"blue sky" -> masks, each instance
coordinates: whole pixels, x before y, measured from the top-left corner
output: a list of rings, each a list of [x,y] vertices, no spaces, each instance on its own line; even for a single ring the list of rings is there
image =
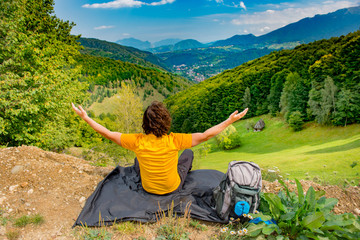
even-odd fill
[[[116,41],[120,39],[133,37],[145,41],[153,42],[169,38],[194,39],[204,43],[228,38],[237,34],[248,34],[261,35],[306,17],[312,17],[317,14],[325,14],[343,8],[360,5],[360,0],[325,0],[321,1],[299,0],[245,0],[241,1],[225,0],[55,0],[55,14],[62,19],[77,23],[72,32],[72,34],[80,34],[84,37],[90,37],[110,41]]]

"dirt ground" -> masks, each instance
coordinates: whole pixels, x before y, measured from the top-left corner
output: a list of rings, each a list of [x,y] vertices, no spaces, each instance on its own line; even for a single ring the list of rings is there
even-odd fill
[[[35,147],[23,146],[15,148],[6,148],[0,149],[0,218],[5,219],[14,219],[24,215],[28,215],[39,214],[44,217],[45,223],[38,226],[28,225],[22,228],[16,227],[20,234],[19,239],[78,239],[74,230],[71,228],[82,208],[86,199],[94,190],[96,186],[112,168],[95,167],[88,164],[85,160],[67,155],[44,151]],[[340,200],[335,209],[335,213],[339,213],[350,212],[359,215],[360,203],[360,186],[343,189],[337,186],[322,186],[309,181],[301,181],[305,192],[311,185],[317,190],[326,190],[326,197],[334,197]],[[280,190],[280,184],[276,182],[263,182],[265,192],[276,192]],[[0,221],[0,239],[6,239],[6,233],[13,228],[12,224],[6,224],[4,227]],[[296,189],[295,185],[289,184],[290,189]],[[198,239],[194,235],[191,239]],[[208,234],[213,234],[211,230]]]

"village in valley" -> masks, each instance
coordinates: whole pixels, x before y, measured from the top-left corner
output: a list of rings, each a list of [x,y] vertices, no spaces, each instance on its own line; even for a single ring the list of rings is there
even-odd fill
[[[185,65],[187,64],[182,64],[180,65],[173,65],[172,70],[175,73],[179,75],[187,78],[193,81],[197,82],[201,82],[206,79],[214,76],[220,73],[221,71],[219,70],[218,72],[214,73],[204,74],[198,71],[203,68],[210,68],[214,66],[214,64],[204,65],[197,65],[197,64],[190,66]]]

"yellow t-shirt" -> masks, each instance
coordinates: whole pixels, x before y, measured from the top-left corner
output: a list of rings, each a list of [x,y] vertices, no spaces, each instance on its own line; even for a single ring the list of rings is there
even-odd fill
[[[160,195],[169,193],[177,189],[181,181],[177,168],[178,162],[178,151],[184,149],[190,148],[192,144],[192,135],[190,134],[170,133],[169,135],[165,135],[159,138],[152,134],[146,135],[141,133],[139,134],[121,134],[121,145],[125,148],[134,151],[138,159],[140,168],[140,173],[143,187],[147,192]]]

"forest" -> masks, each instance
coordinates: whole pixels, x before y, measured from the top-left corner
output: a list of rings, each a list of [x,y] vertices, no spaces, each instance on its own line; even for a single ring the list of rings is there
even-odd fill
[[[246,117],[251,117],[269,113],[274,116],[282,115],[288,123],[292,124],[295,130],[300,130],[303,123],[309,121],[316,121],[321,124],[328,125],[338,125],[345,126],[352,123],[359,123],[360,117],[360,31],[348,34],[348,35],[301,45],[292,50],[275,51],[263,57],[250,61],[202,82],[166,99],[165,101],[173,117],[172,131],[191,132],[202,131],[224,120],[232,112],[236,109],[240,110],[247,107],[250,109]]]
[[[145,83],[149,83],[165,97],[169,96],[186,88],[192,83],[186,79],[185,79],[156,68],[143,67],[143,66],[127,62],[125,62],[104,57],[98,57],[86,54],[79,54],[75,59],[78,66],[81,67],[81,76],[80,80],[90,83],[90,90],[96,85],[106,85],[118,81],[131,80],[136,86],[143,87]]]
[[[149,52],[139,50],[135,48],[123,46],[118,44],[91,38],[79,38],[79,42],[84,48],[79,51],[82,53],[97,56],[110,58],[115,60],[119,60],[136,64],[147,67],[159,68],[160,67],[166,69],[166,65],[156,56]]]

